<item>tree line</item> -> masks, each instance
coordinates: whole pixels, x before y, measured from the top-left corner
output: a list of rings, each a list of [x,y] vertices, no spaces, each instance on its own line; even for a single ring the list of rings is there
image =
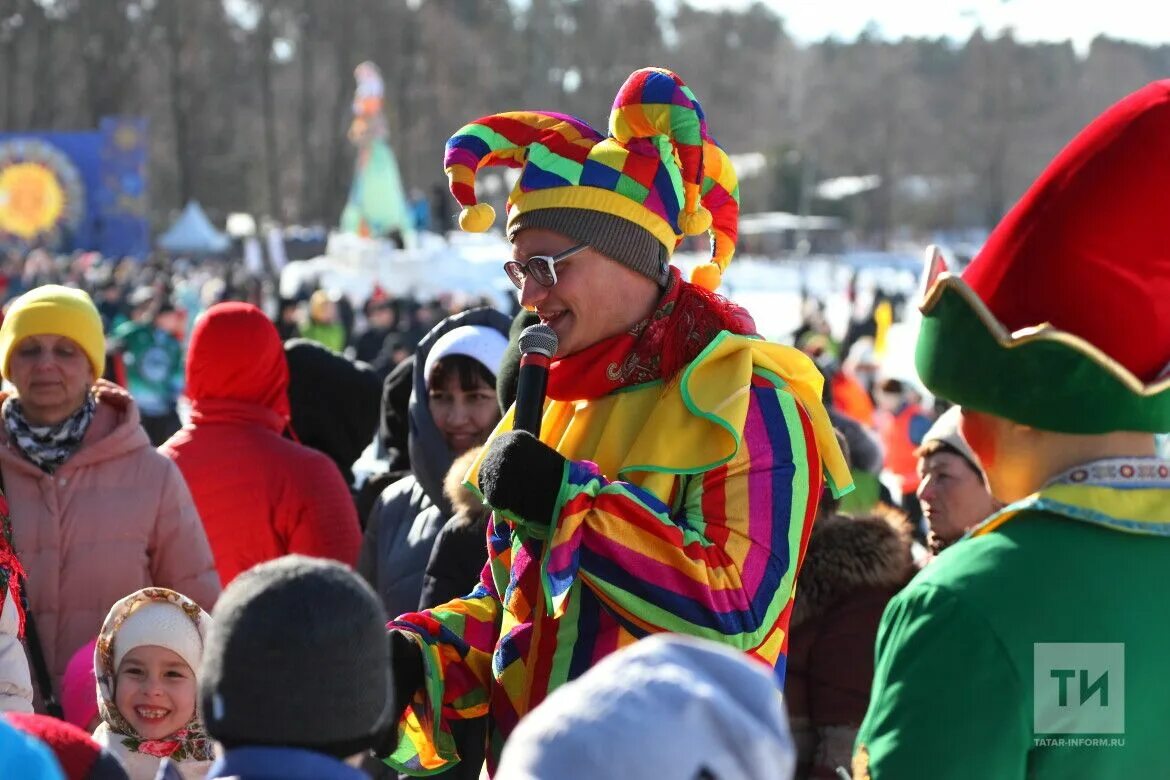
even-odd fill
[[[1170,72],[1170,46],[1151,47],[1099,37],[1081,54],[1069,43],[1023,43],[1007,31],[956,42],[940,39],[884,40],[868,31],[854,40],[797,44],[786,32],[783,19],[760,2],[741,11],[704,11],[682,3],[668,13],[652,0],[169,0],[0,0],[0,131],[90,129],[105,115],[139,115],[149,119],[151,217],[159,225],[188,199],[198,198],[213,216],[241,210],[287,222],[336,224],[352,174],[353,151],[346,139],[355,65],[368,58],[379,65],[385,78],[389,133],[407,186],[430,194],[443,184],[441,153],[445,139],[469,119],[505,109],[536,108],[573,113],[602,129],[616,89],[631,70],[653,63],[677,70],[702,102],[713,132],[729,154],[763,153],[769,166],[742,181],[744,210],[838,213],[875,244],[885,243],[900,226],[916,230],[993,225],[1058,149],[1095,114],[1133,89]],[[881,183],[860,196],[831,201],[817,198],[813,184],[835,176],[876,176]]]

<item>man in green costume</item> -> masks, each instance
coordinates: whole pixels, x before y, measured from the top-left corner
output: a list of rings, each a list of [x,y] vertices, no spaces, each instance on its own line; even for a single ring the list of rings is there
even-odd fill
[[[1170,80],[1149,85],[1107,110],[1064,149],[995,230],[985,247],[960,277],[946,272],[936,253],[926,276],[917,362],[922,380],[933,392],[962,406],[962,431],[986,469],[993,494],[1007,505],[944,553],[890,603],[879,627],[871,701],[854,750],[853,777],[877,780],[924,778],[1170,778],[1170,752],[1164,749],[1170,686],[1170,630],[1162,591],[1170,564],[1170,463],[1155,456],[1154,434],[1170,427]]]

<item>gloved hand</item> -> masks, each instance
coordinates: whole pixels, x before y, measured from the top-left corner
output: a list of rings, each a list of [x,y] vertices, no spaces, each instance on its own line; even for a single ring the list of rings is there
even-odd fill
[[[395,697],[392,713],[388,721],[376,736],[373,751],[376,756],[383,759],[393,753],[397,745],[399,720],[416,693],[424,686],[425,680],[421,651],[418,646],[401,632],[393,629],[389,631],[388,641],[391,647],[391,670],[394,686],[393,692]]]
[[[564,457],[526,431],[511,431],[501,435],[491,443],[479,469],[478,482],[486,504],[492,508],[512,515],[532,526],[548,526],[553,520],[552,515],[562,483],[566,461]]]

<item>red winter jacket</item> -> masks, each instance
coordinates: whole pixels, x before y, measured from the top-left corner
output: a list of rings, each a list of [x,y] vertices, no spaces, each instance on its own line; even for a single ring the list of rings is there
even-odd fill
[[[192,421],[159,448],[179,466],[196,502],[224,587],[239,573],[259,563],[291,553],[331,558],[354,566],[362,537],[351,495],[335,464],[324,454],[281,437],[289,419],[288,368],[277,330],[258,308],[244,303],[225,303],[212,306],[196,323],[187,356],[186,387],[192,406]]]

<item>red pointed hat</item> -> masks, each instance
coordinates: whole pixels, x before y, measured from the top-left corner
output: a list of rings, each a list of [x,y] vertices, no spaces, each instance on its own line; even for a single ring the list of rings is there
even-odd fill
[[[1053,161],[995,229],[984,248],[960,277],[947,272],[939,254],[932,250],[921,307],[924,316],[916,357],[922,381],[934,392],[964,406],[1044,429],[1073,433],[1100,433],[1117,430],[1170,431],[1170,108],[1170,80],[1156,82],[1118,102],[1084,129]]]

